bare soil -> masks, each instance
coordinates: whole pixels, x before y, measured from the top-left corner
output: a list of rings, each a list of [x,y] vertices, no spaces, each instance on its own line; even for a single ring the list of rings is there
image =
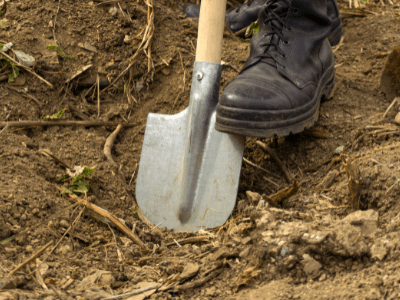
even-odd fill
[[[336,61],[336,85],[330,99],[321,105],[319,120],[313,128],[300,134],[278,139],[247,139],[244,157],[254,164],[243,163],[236,206],[231,218],[223,226],[192,232],[175,233],[145,220],[135,202],[135,185],[146,119],[149,112],[173,114],[182,111],[188,104],[196,44],[197,20],[188,19],[181,10],[185,3],[180,1],[162,0],[154,2],[154,36],[146,54],[140,55],[129,72],[100,95],[100,111],[96,94],[89,90],[99,74],[102,89],[127,68],[142,39],[148,20],[148,7],[142,0],[103,4],[97,1],[10,0],[1,11],[0,43],[14,42],[13,49],[23,51],[36,59],[35,72],[54,85],[53,89],[22,69],[16,82],[0,82],[0,121],[36,121],[66,108],[62,120],[95,120],[135,124],[119,132],[111,152],[116,165],[110,165],[103,150],[107,138],[116,128],[112,126],[60,126],[8,128],[0,132],[0,242],[0,299],[100,299],[159,284],[158,289],[126,299],[253,299],[398,299],[400,295],[399,263],[400,253],[400,207],[398,196],[400,191],[399,130],[393,120],[400,106],[396,103],[383,119],[384,113],[393,100],[380,91],[380,79],[389,55],[399,44],[399,4],[369,4],[363,9],[348,9],[349,2],[340,2],[345,34],[343,42],[334,49]],[[142,248],[107,220],[87,209],[80,215],[83,206],[66,210],[52,217],[75,202],[66,194],[61,195],[58,188],[69,186],[70,181],[57,182],[66,172],[65,166],[43,153],[49,151],[69,166],[97,167],[88,178],[90,191],[79,197],[104,209],[125,222],[146,246]],[[237,74],[249,55],[250,43],[225,33],[222,60],[235,68],[223,67],[221,91]],[[299,185],[299,192],[277,205],[259,203],[291,185],[274,160],[257,145],[258,140],[272,148]],[[8,278],[8,274],[51,240],[53,245]],[[71,59],[62,58],[46,47],[54,43],[54,38]],[[65,84],[79,69],[92,64],[89,70]],[[97,53],[81,48],[86,42],[97,48]],[[131,98],[123,91],[133,86]],[[114,16],[109,12],[114,6],[117,10]]]

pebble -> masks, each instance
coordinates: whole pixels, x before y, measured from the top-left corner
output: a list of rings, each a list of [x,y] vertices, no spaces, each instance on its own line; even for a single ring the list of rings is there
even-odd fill
[[[65,228],[69,228],[70,225],[69,225],[68,221],[64,220],[61,220],[59,224],[60,224],[61,227]]]
[[[28,253],[32,253],[33,251],[33,247],[31,245],[27,245],[29,246],[26,246],[26,250]]]
[[[117,15],[118,11],[116,7],[112,7],[109,11],[109,12],[113,17]]]
[[[394,121],[397,125],[400,125],[400,112],[396,114]]]
[[[320,276],[319,280],[320,282],[325,281],[327,277],[326,273],[324,273]]]

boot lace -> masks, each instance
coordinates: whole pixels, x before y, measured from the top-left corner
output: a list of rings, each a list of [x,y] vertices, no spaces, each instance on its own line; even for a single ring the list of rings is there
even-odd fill
[[[261,61],[269,64],[274,65],[278,62],[267,52],[273,47],[283,58],[285,55],[279,47],[280,40],[283,40],[284,45],[289,43],[284,39],[282,31],[284,27],[285,29],[291,30],[284,19],[287,15],[288,9],[283,12],[278,12],[278,13],[274,11],[274,5],[278,2],[282,3],[284,2],[289,9],[290,4],[290,0],[270,0],[265,7],[263,11],[266,17],[264,21],[264,25],[269,26],[269,31],[263,36],[265,37],[272,36],[269,42],[258,45],[261,47],[266,47],[262,54],[254,58],[268,58]]]
[[[235,13],[239,13],[240,9],[245,6],[250,7],[251,3],[255,0],[249,0],[247,3],[240,5],[236,8]]]

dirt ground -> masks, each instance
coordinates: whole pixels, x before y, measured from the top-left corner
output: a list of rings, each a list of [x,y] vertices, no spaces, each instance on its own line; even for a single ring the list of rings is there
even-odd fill
[[[113,165],[104,154],[104,144],[116,126],[37,126],[9,127],[0,132],[0,299],[102,299],[157,285],[155,289],[122,299],[353,299],[400,299],[400,293],[400,216],[400,183],[399,128],[394,121],[400,104],[396,104],[383,116],[394,99],[380,90],[380,80],[390,53],[400,44],[399,4],[379,0],[357,9],[349,9],[349,2],[339,1],[345,32],[344,40],[334,49],[336,62],[336,84],[329,100],[321,104],[319,119],[315,126],[303,133],[279,139],[247,138],[236,206],[231,218],[222,226],[191,232],[176,233],[151,223],[141,214],[135,199],[136,176],[148,112],[172,114],[182,111],[188,104],[197,33],[197,20],[186,17],[181,8],[187,3],[179,0],[102,2],[95,1],[9,0],[1,11],[0,43],[13,42],[13,50],[22,50],[36,59],[35,72],[54,86],[53,88],[21,68],[17,79],[10,83],[4,80],[0,84],[0,122],[38,121],[65,108],[61,121],[97,121],[130,124],[119,132],[112,148]],[[249,55],[250,43],[225,33],[222,60],[233,67],[223,67],[221,90],[235,77]],[[61,194],[59,188],[71,186],[71,179],[57,180],[67,173],[66,166],[84,166],[96,169],[88,177],[90,189],[86,195],[79,194],[81,205],[72,207],[77,197]],[[276,193],[292,186],[274,159],[258,145],[257,140],[268,145],[278,156],[289,173],[298,183],[298,193],[275,204]],[[94,204],[122,220],[129,232],[133,232],[142,244],[99,215],[84,207],[84,203]],[[72,60],[46,47],[55,44],[54,39]],[[98,77],[102,90],[99,99],[94,86]],[[71,79],[83,66],[89,66],[87,71]],[[141,54],[142,40],[150,42]],[[2,72],[10,72],[2,60]],[[111,83],[132,64],[116,83]]]

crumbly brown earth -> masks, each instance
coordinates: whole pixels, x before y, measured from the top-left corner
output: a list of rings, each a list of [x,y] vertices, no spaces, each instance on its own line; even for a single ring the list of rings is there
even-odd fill
[[[54,90],[22,69],[15,83],[0,83],[0,121],[37,121],[66,107],[62,120],[94,120],[135,123],[133,127],[125,128],[118,134],[111,153],[117,166],[111,166],[103,152],[105,141],[116,127],[62,126],[8,128],[0,133],[0,242],[0,299],[102,299],[159,283],[159,288],[128,299],[252,299],[398,299],[400,295],[399,261],[400,253],[400,207],[398,196],[400,191],[399,128],[393,121],[400,104],[395,104],[383,120],[383,114],[391,103],[379,89],[382,72],[391,50],[399,46],[399,4],[368,3],[364,9],[348,9],[349,2],[340,2],[345,34],[343,42],[334,49],[336,61],[336,86],[330,100],[321,104],[319,120],[313,128],[300,134],[278,139],[247,139],[244,157],[264,170],[243,162],[236,207],[230,220],[222,227],[193,232],[174,233],[163,228],[156,230],[139,215],[135,199],[136,178],[147,114],[151,112],[173,114],[188,106],[192,70],[195,54],[197,21],[186,18],[181,9],[185,2],[166,0],[154,1],[154,34],[149,51],[151,60],[144,54],[138,57],[130,72],[100,95],[100,116],[98,112],[97,94],[87,91],[95,82],[98,74],[102,83],[116,79],[127,66],[140,44],[148,19],[148,7],[142,0],[99,5],[99,1],[10,0],[2,10],[0,36],[1,43],[13,42],[13,49],[23,51],[36,59],[35,72],[54,85]],[[85,199],[124,220],[149,250],[142,248],[116,227],[87,209],[78,217],[83,207],[69,209],[50,220],[52,216],[74,203],[68,195],[61,195],[57,187],[68,186],[70,181],[56,182],[66,171],[66,167],[43,153],[44,148],[70,166],[97,167],[88,178],[90,189]],[[299,192],[275,206],[261,206],[259,200],[291,186],[274,160],[255,144],[257,140],[269,145],[299,184]],[[250,43],[225,35],[222,59],[239,70],[250,52]],[[54,242],[43,254],[7,278],[8,274],[50,241]],[[234,68],[225,67],[222,72],[221,91],[237,74]],[[59,57],[46,47],[54,43],[54,38],[71,59]],[[66,85],[67,80],[86,64],[93,66]],[[91,52],[81,47],[85,42],[97,48],[97,52]],[[132,98],[127,98],[124,90],[129,85],[132,89]],[[109,11],[113,6],[118,10],[114,17]],[[77,224],[63,237],[75,219]],[[42,105],[28,97],[33,95]],[[184,239],[197,237],[185,244]]]

